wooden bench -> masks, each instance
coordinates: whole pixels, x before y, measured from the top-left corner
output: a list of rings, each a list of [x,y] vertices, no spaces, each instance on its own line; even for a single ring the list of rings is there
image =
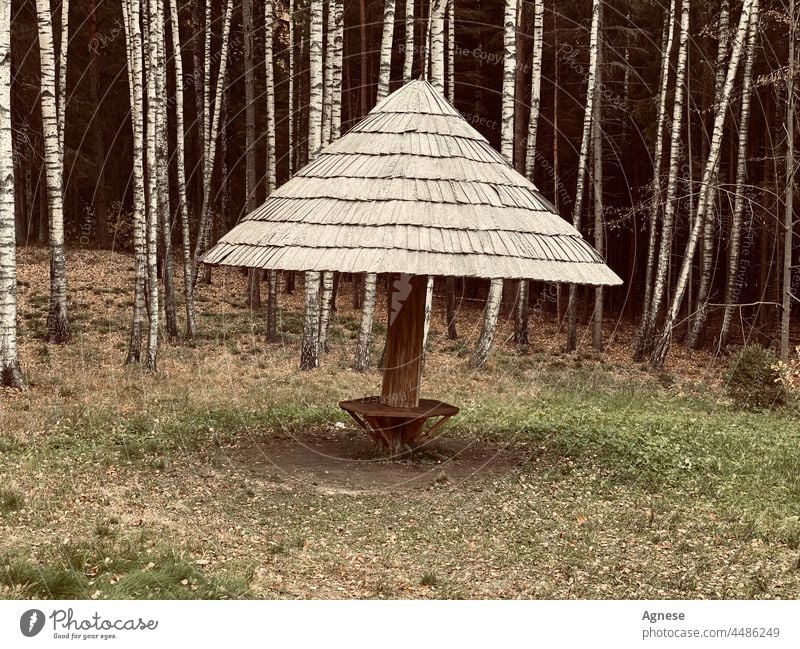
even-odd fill
[[[446,421],[459,412],[459,408],[440,401],[429,399],[419,399],[419,405],[414,407],[390,405],[382,402],[380,397],[368,397],[360,399],[343,401],[338,404],[375,440],[377,445],[392,455],[412,450],[428,437],[443,426]],[[425,425],[428,419],[439,419],[426,429]]]

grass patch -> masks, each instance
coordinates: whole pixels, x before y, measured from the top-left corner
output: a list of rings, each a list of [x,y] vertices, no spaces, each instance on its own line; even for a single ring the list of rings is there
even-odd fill
[[[0,491],[0,513],[7,514],[22,509],[25,502],[24,494],[19,490],[12,488],[2,488]]]
[[[0,557],[0,583],[25,597],[49,599],[79,599],[88,597],[106,599],[219,599],[240,598],[247,595],[249,587],[247,579],[242,576],[220,575],[209,574],[189,558],[185,553],[135,540],[109,541],[105,538],[101,541],[47,546],[41,550],[39,560],[18,556]]]

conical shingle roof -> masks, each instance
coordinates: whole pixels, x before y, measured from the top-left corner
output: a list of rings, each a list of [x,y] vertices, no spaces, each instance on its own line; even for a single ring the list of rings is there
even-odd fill
[[[347,134],[330,145],[220,240],[204,257],[206,263],[292,271],[403,272],[418,275],[441,275],[538,280],[604,285],[617,285],[622,282],[573,226],[560,217],[532,183],[516,171],[428,82],[411,81],[381,102]]]

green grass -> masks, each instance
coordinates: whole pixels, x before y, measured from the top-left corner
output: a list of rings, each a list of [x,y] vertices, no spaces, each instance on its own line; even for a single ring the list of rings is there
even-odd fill
[[[146,543],[143,538],[111,541],[103,535],[101,540],[45,546],[38,551],[39,559],[14,555],[0,556],[0,584],[13,589],[22,597],[57,599],[101,598],[106,599],[223,599],[246,597],[248,591],[248,580],[242,576],[218,575],[208,574],[199,566],[189,560],[184,553],[173,550],[166,546]]]
[[[19,490],[11,488],[2,488],[0,491],[0,514],[13,512],[23,508],[25,501],[24,494]]]

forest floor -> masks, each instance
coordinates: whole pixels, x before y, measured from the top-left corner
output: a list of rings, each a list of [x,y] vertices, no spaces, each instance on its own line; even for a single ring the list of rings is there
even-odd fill
[[[282,343],[265,343],[262,314],[244,307],[244,280],[236,270],[214,270],[214,284],[199,289],[200,339],[196,346],[164,342],[156,376],[124,363],[131,304],[131,261],[128,255],[71,250],[68,256],[72,342],[62,347],[44,344],[48,267],[45,249],[20,250],[19,287],[22,362],[31,386],[26,392],[0,392],[0,597],[109,598],[796,598],[800,596],[800,411],[796,404],[772,411],[743,411],[724,398],[725,359],[675,348],[668,372],[652,372],[630,361],[631,327],[608,320],[609,346],[602,356],[589,352],[590,330],[581,330],[582,352],[564,355],[554,320],[535,317],[531,352],[520,355],[507,340],[512,323],[503,321],[491,365],[481,374],[468,370],[466,361],[481,318],[479,304],[465,304],[459,315],[460,341],[447,341],[438,300],[422,392],[460,406],[463,411],[415,458],[392,462],[375,456],[368,440],[335,405],[341,399],[377,393],[380,373],[354,374],[349,368],[359,321],[344,285],[332,326],[331,350],[318,371],[299,373],[300,295],[283,295]],[[376,325],[375,358],[385,326]]]

